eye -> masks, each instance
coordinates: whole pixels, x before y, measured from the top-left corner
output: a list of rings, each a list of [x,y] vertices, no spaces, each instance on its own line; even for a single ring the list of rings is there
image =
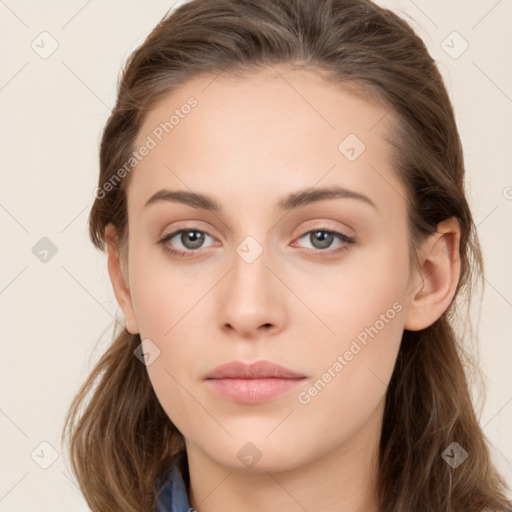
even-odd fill
[[[198,252],[196,250],[201,249],[206,237],[214,239],[212,237],[203,231],[194,228],[190,229],[182,229],[166,235],[158,241],[163,245],[164,250],[174,255],[181,257],[189,257],[193,255],[188,253]],[[181,247],[175,248],[177,243],[181,243]]]
[[[356,239],[337,231],[321,228],[316,228],[318,229],[308,231],[297,240],[305,239],[311,243],[313,252],[320,253],[336,254],[347,249],[351,245],[356,243]],[[333,249],[331,249],[333,245],[338,240],[338,245]]]

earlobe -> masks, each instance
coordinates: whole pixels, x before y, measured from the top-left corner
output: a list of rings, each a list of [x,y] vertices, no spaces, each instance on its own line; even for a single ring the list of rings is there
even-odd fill
[[[458,220],[453,217],[442,222],[437,226],[437,230],[424,241],[418,254],[419,268],[414,271],[416,285],[410,293],[407,313],[405,319],[404,328],[413,331],[421,330],[433,324],[449,307],[454,296],[460,275],[460,259],[459,255],[460,227]]]
[[[116,299],[123,312],[125,318],[126,328],[131,334],[135,334],[140,333],[134,312],[132,302],[127,276],[127,269],[123,269],[118,236],[115,228],[112,224],[108,224],[105,229],[105,238],[107,243],[108,261],[108,270]]]

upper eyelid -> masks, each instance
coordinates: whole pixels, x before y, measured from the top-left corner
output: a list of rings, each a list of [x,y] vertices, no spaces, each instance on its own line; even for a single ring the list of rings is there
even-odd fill
[[[211,235],[209,231],[198,226],[184,226],[169,231],[167,234],[165,229],[164,232],[160,237],[161,238],[167,237],[171,235],[175,235],[180,232],[185,231],[198,231],[207,234],[213,238],[217,238],[215,236]],[[345,230],[325,225],[320,225],[318,226],[308,226],[299,236],[301,237],[306,234],[312,231],[323,231],[338,232],[345,235],[345,236],[352,237],[352,236],[346,233]]]
[[[345,227],[339,228],[335,226],[329,226],[328,223],[337,221],[319,220],[313,222],[317,225],[311,225],[309,221],[307,226],[300,236],[302,236],[310,231],[321,230],[339,232],[348,237],[355,238],[355,234],[349,234],[350,232],[354,232],[353,228],[345,224]],[[199,224],[179,227],[169,231],[167,234],[162,234],[159,238],[182,231],[190,231],[195,230],[203,232],[214,238],[220,238],[211,234],[208,228],[203,229],[200,225],[203,223],[199,220],[192,220],[188,222],[195,222]],[[164,233],[168,230],[164,229]]]

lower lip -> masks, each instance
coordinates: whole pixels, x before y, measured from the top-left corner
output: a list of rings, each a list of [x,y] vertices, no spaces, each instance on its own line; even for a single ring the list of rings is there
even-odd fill
[[[305,380],[305,378],[288,379],[280,378],[262,378],[250,379],[227,378],[223,379],[207,379],[206,382],[214,391],[225,397],[244,404],[254,404],[268,401],[284,393],[293,389]]]

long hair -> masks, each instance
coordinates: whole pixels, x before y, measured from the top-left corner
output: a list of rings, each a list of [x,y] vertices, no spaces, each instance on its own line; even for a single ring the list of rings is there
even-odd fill
[[[128,59],[119,84],[117,102],[105,126],[101,143],[98,193],[89,216],[90,237],[97,249],[105,250],[105,226],[112,222],[125,249],[127,238],[127,211],[126,190],[131,174],[125,168],[134,150],[134,142],[145,116],[160,99],[199,74],[235,73],[239,76],[282,63],[321,72],[325,79],[381,102],[397,121],[390,132],[395,173],[406,187],[410,246],[413,252],[424,237],[434,232],[439,222],[451,217],[458,219],[461,228],[460,249],[461,274],[454,299],[446,312],[432,325],[418,332],[404,331],[396,364],[387,392],[379,451],[377,488],[380,512],[460,512],[505,511],[512,506],[504,493],[508,486],[492,464],[488,440],[482,431],[471,399],[469,373],[478,369],[465,347],[467,338],[456,336],[453,323],[456,306],[463,296],[467,305],[483,275],[481,251],[465,193],[463,152],[452,106],[442,77],[422,40],[402,18],[368,0],[193,0],[168,13]],[[154,509],[158,478],[168,470],[171,457],[184,449],[183,437],[164,412],[152,388],[145,366],[132,354],[142,339],[125,331],[118,334],[72,402],[64,425],[63,438],[68,437],[70,460],[85,498],[94,512],[149,512]],[[468,454],[468,460],[455,469],[444,460],[442,453],[456,441]]]

